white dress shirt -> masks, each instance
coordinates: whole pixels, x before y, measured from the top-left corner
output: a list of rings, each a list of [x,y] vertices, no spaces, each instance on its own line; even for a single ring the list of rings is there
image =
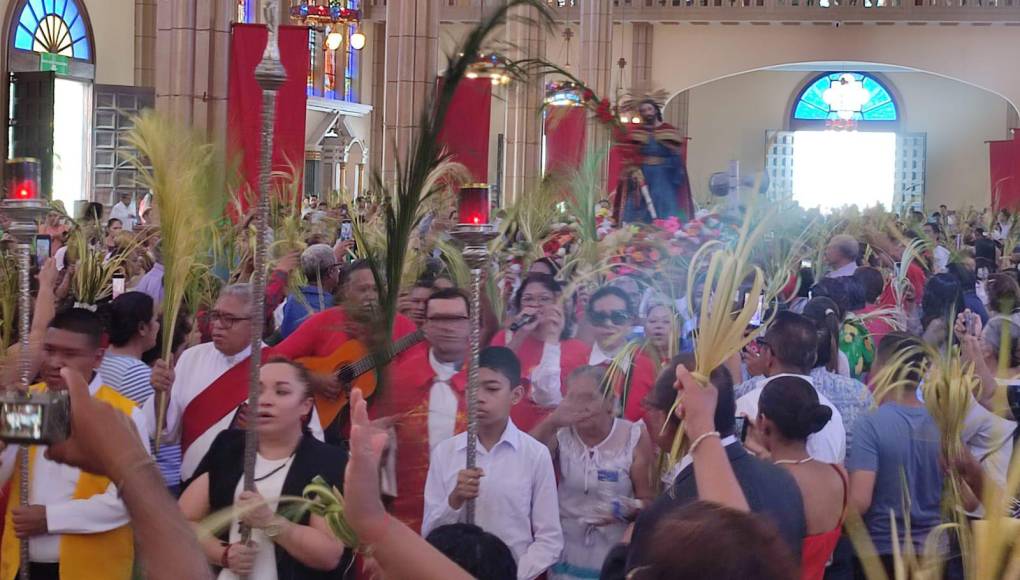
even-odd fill
[[[166,412],[165,427],[161,442],[180,443],[183,413],[189,404],[224,373],[247,358],[250,353],[250,346],[232,356],[225,355],[216,349],[213,342],[196,345],[186,350],[175,365],[175,378]],[[189,480],[218,434],[229,428],[237,411],[227,414],[200,436],[183,452],[181,468],[181,480],[185,482]],[[146,432],[155,439],[157,409],[156,404],[158,397],[151,397],[145,404],[143,408],[149,426]],[[314,407],[309,427],[313,436],[320,441],[324,439],[320,421]]]
[[[819,402],[832,410],[832,418],[820,431],[809,436],[807,440],[807,453],[817,461],[834,464],[843,464],[846,454],[846,433],[841,414],[828,398],[818,391]],[[736,400],[736,411],[738,415],[745,414],[749,420],[755,420],[759,413],[758,404],[762,392],[770,380],[783,376],[796,376],[809,382],[814,387],[812,377],[803,375],[777,374],[764,380],[760,386]]]
[[[30,446],[30,453],[35,454],[29,489],[29,504],[45,506],[48,534],[32,537],[29,543],[30,561],[40,563],[58,563],[60,553],[60,539],[62,534],[90,534],[106,532],[128,524],[131,520],[113,482],[109,485],[104,493],[95,495],[87,499],[72,499],[81,473],[77,468],[51,461],[44,456],[46,446]],[[4,484],[12,475],[16,462],[19,447],[11,444],[0,456],[0,485]],[[143,448],[149,450],[146,421],[139,409],[133,409],[131,417],[136,426]],[[102,377],[97,372],[88,386],[93,397],[102,384]]]
[[[826,274],[825,277],[830,278],[846,277],[854,275],[858,266],[853,261],[843,266]]]
[[[479,443],[477,450],[477,467],[483,470],[476,506],[476,524],[500,538],[509,547],[517,561],[519,580],[530,580],[540,575],[558,561],[563,547],[563,538],[559,515],[557,488],[551,457],[547,447],[523,432],[508,420],[506,429],[498,442],[489,450]],[[432,453],[425,491],[425,502],[422,535],[426,536],[437,527],[462,521],[464,509],[454,510],[449,504],[449,496],[456,486],[458,472],[465,468],[467,433],[462,433],[439,444]]]
[[[439,443],[453,436],[456,425],[456,416],[458,405],[458,399],[449,382],[458,372],[456,365],[439,361],[434,355],[434,353],[430,348],[429,357],[429,362],[436,375],[436,379],[430,388],[427,425],[428,431],[430,450],[434,450]]]
[[[611,364],[617,353],[607,353],[595,342],[592,347],[588,362],[589,366],[598,366],[604,364]],[[630,363],[630,356],[622,358],[620,368],[628,368]]]
[[[115,219],[120,220],[125,231],[133,231],[137,221],[134,211],[127,205],[120,201],[119,201],[111,208],[110,219]]]

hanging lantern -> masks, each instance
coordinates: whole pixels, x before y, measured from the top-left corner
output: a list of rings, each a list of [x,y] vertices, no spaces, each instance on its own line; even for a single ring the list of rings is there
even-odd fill
[[[484,78],[488,78],[494,86],[503,86],[507,85],[511,82],[512,77],[510,72],[513,66],[513,62],[505,56],[495,53],[481,53],[473,63],[469,64],[465,76],[470,79]]]
[[[354,33],[352,33],[349,40],[352,49],[359,50],[363,49],[366,43],[366,35],[362,32],[360,24],[359,24]]]
[[[331,51],[335,51],[339,49],[343,42],[343,35],[339,32],[333,28],[326,37],[325,44],[326,48]]]

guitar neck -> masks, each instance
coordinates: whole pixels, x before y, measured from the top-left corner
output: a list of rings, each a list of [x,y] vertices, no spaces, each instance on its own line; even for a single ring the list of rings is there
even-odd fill
[[[360,376],[391,360],[417,344],[424,339],[424,334],[420,329],[399,339],[395,342],[383,347],[380,352],[369,354],[349,367],[352,372],[352,379]]]

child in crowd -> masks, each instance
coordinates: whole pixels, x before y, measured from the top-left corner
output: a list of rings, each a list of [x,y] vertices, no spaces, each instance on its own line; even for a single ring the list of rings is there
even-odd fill
[[[520,364],[513,352],[505,347],[488,347],[481,352],[479,362],[477,463],[474,469],[465,469],[467,434],[461,433],[438,444],[433,450],[425,490],[425,502],[422,535],[426,536],[438,526],[464,521],[466,501],[475,500],[476,524],[495,535],[508,545],[517,561],[519,579],[528,580],[538,577],[559,560],[563,545],[563,537],[560,524],[556,483],[551,457],[547,447],[516,427],[509,417],[512,407],[522,399],[524,390],[521,384]]]

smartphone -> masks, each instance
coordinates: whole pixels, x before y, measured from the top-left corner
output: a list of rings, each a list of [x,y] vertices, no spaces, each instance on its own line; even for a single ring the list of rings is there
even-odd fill
[[[802,259],[801,262],[801,268],[805,268],[809,269],[813,267],[813,263],[812,260],[808,259]]]
[[[746,416],[735,416],[735,427],[734,432],[739,434],[739,438],[742,443],[746,441],[748,431],[749,423]]]
[[[340,225],[339,236],[338,236],[341,241],[348,241],[354,239],[353,230],[353,224],[351,220],[347,219],[342,221]]]
[[[965,317],[966,321],[966,333],[971,336],[976,335],[976,325],[979,318],[977,314],[973,313],[967,313]]]
[[[50,257],[52,242],[50,235],[37,235],[35,239],[35,257],[37,266],[41,268],[45,262],[46,259]]]
[[[121,271],[117,271],[112,278],[112,297],[115,299],[125,292],[125,287],[126,281],[124,273]]]
[[[983,281],[987,280],[989,275],[989,271],[987,267],[978,267],[977,272],[978,279]]]
[[[763,293],[758,296],[757,301],[757,307],[755,312],[751,319],[749,320],[749,324],[753,326],[761,326],[764,313],[764,295]]]

